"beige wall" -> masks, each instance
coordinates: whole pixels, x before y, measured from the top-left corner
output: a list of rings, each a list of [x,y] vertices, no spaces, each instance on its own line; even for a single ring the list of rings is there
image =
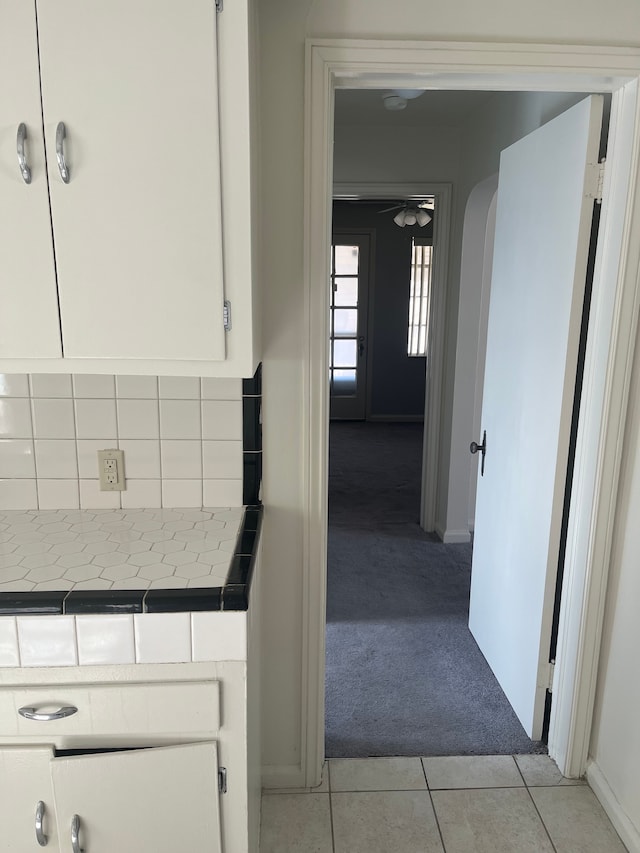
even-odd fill
[[[301,704],[303,692],[302,651],[302,503],[300,470],[303,463],[301,420],[302,360],[305,331],[303,324],[303,169],[304,41],[306,36],[550,42],[640,46],[640,17],[636,0],[612,0],[604,8],[600,0],[542,0],[534,5],[498,0],[479,5],[475,0],[452,0],[448,5],[434,0],[400,0],[392,4],[376,0],[260,0],[261,54],[262,213],[264,306],[264,432],[265,464],[263,497],[267,506],[264,536],[266,603],[264,641],[268,664],[266,674],[264,759],[273,776],[294,780],[300,767],[304,733],[301,727]],[[630,721],[640,719],[640,700],[622,720],[628,731],[619,730],[618,736],[632,742],[636,731]],[[629,690],[618,696],[620,685],[605,683],[604,693],[614,707],[628,701]],[[610,780],[621,802],[627,796],[624,778]],[[449,340],[455,340],[458,318],[456,309],[449,318]],[[601,735],[599,759],[604,769],[610,748]],[[445,419],[451,424],[453,393],[449,386]],[[625,580],[630,567],[626,564],[619,569]],[[457,310],[457,293],[452,303]]]

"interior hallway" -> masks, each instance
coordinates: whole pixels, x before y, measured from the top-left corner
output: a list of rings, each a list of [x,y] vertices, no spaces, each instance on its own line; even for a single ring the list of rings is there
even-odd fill
[[[332,422],[330,432],[329,533],[326,678],[326,757],[504,754],[546,751],[542,744],[529,740],[467,627],[471,564],[471,545],[443,545],[436,537],[425,534],[418,525],[422,447],[422,424],[411,423]]]
[[[463,853],[624,853],[625,848],[588,785],[561,777],[554,763],[545,755],[330,760],[326,764],[322,786],[304,793],[272,792],[262,795],[261,853]]]

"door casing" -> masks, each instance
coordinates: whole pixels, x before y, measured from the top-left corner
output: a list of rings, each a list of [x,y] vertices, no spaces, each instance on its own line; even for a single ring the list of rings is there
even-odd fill
[[[324,749],[324,660],[328,464],[327,307],[328,250],[331,232],[333,107],[335,88],[417,88],[470,90],[608,92],[613,94],[609,151],[588,348],[586,360],[565,568],[549,751],[564,775],[576,777],[585,773],[590,734],[621,450],[640,297],[640,279],[637,273],[640,256],[640,103],[638,97],[640,50],[595,46],[308,39],[306,49],[305,114],[304,285],[307,330],[304,360],[303,439],[303,605],[301,777],[305,786],[319,785]]]

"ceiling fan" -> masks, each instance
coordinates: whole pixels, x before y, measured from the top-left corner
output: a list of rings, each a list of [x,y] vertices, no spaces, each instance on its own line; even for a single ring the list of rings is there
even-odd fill
[[[396,210],[400,211],[396,214],[393,221],[400,227],[403,227],[417,224],[418,226],[422,227],[428,224],[433,219],[432,215],[427,211],[433,211],[435,207],[434,199],[428,199],[421,201],[415,201],[407,200],[393,205],[378,212],[382,214]]]

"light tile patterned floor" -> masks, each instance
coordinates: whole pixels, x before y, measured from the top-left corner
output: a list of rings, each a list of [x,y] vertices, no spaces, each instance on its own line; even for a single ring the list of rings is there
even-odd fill
[[[578,780],[564,779],[551,759],[544,755],[502,756],[411,758],[333,759],[327,762],[321,787],[303,792],[265,791],[262,800],[262,825],[260,853],[624,853],[625,848],[588,785]]]

